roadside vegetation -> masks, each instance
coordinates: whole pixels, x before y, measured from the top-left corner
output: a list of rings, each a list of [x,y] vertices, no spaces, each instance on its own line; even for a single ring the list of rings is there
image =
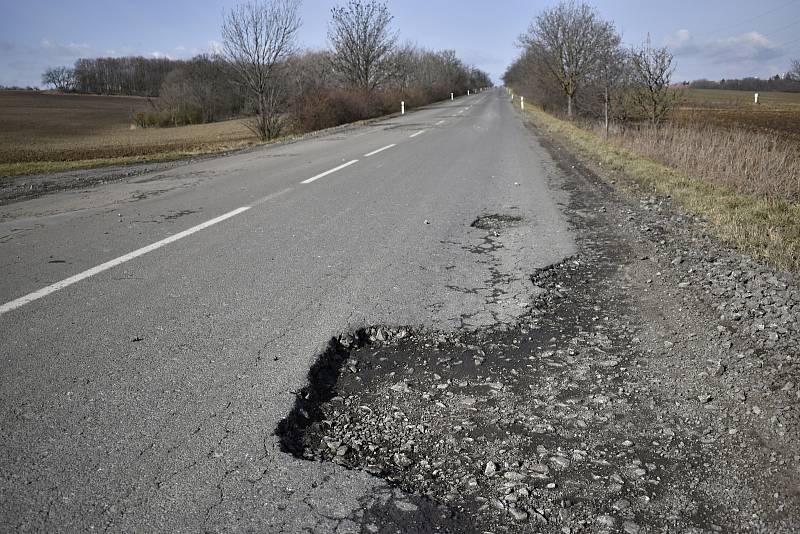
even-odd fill
[[[520,39],[521,55],[504,76],[505,84],[526,100],[526,110],[538,125],[555,134],[585,157],[602,174],[627,177],[656,194],[675,198],[686,210],[701,215],[712,224],[712,230],[728,244],[787,269],[800,270],[800,93],[763,93],[756,105],[752,91],[674,87],[671,79],[675,63],[669,50],[647,44],[630,49],[623,48],[613,24],[603,20],[595,9],[584,3],[566,2],[543,12]],[[795,64],[785,77],[772,82],[772,86],[800,90]]]
[[[300,27],[299,0],[262,0],[238,4],[225,13],[222,24],[223,43],[214,55],[201,55],[189,60],[156,59],[137,57],[79,59],[74,65],[48,68],[41,81],[58,93],[39,91],[0,91],[0,118],[6,126],[0,134],[0,176],[7,176],[147,161],[160,161],[229,150],[400,112],[401,101],[408,110],[492,85],[488,74],[461,61],[453,50],[429,50],[411,43],[402,43],[392,15],[384,3],[373,0],[349,0],[332,8],[328,31],[328,49],[301,51],[295,38]]]

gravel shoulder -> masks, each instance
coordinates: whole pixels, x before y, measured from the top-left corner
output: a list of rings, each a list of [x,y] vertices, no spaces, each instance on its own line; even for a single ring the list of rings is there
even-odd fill
[[[669,200],[631,186],[623,193],[542,132],[534,131],[558,163],[570,200],[565,210],[578,236],[578,253],[562,263],[531,273],[531,306],[513,327],[435,332],[395,326],[374,326],[334,339],[309,373],[309,385],[299,393],[293,410],[276,430],[285,452],[310,461],[334,463],[386,479],[407,494],[426,499],[441,522],[435,528],[441,532],[723,532],[796,532],[800,526],[800,505],[796,481],[800,465],[798,363],[800,294],[791,275],[769,268],[715,242],[702,219],[681,213]],[[474,225],[486,231],[486,244],[476,254],[504,246],[503,232],[512,232],[510,221],[489,219]],[[363,520],[367,532],[383,532],[381,520]]]

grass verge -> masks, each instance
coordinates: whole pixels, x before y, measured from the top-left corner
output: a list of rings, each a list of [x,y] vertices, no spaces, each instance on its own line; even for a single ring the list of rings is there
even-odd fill
[[[714,184],[690,176],[609,142],[599,136],[546,113],[532,106],[527,106],[526,113],[537,126],[554,135],[599,170],[600,175],[606,175],[609,170],[617,171],[625,178],[662,196],[669,196],[687,211],[704,217],[710,224],[712,232],[725,243],[753,256],[794,272],[800,271],[800,205],[778,200],[768,200],[737,192],[726,186]]]

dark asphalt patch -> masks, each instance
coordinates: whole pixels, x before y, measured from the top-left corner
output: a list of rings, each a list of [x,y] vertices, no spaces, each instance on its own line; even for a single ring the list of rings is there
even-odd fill
[[[161,217],[165,220],[175,220],[184,216],[190,215],[199,212],[199,210],[182,210],[178,211],[168,214],[170,215],[164,215]]]
[[[479,217],[472,222],[470,226],[476,228],[484,230],[495,231],[520,225],[524,221],[523,217],[514,215],[492,214],[487,214]]]

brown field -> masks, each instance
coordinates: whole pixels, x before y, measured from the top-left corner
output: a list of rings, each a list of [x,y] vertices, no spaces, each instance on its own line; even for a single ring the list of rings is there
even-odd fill
[[[254,144],[257,140],[241,121],[226,121],[217,123],[169,128],[133,129],[131,119],[133,112],[147,109],[151,106],[146,98],[54,94],[19,91],[0,91],[0,176],[139,161],[166,160],[193,154],[221,151]]]
[[[800,141],[800,93],[763,92],[759,93],[759,105],[754,104],[754,92],[702,89],[688,89],[682,91],[682,100],[680,108],[675,114],[676,122],[689,125],[707,124],[756,131],[766,133],[772,132]]]

